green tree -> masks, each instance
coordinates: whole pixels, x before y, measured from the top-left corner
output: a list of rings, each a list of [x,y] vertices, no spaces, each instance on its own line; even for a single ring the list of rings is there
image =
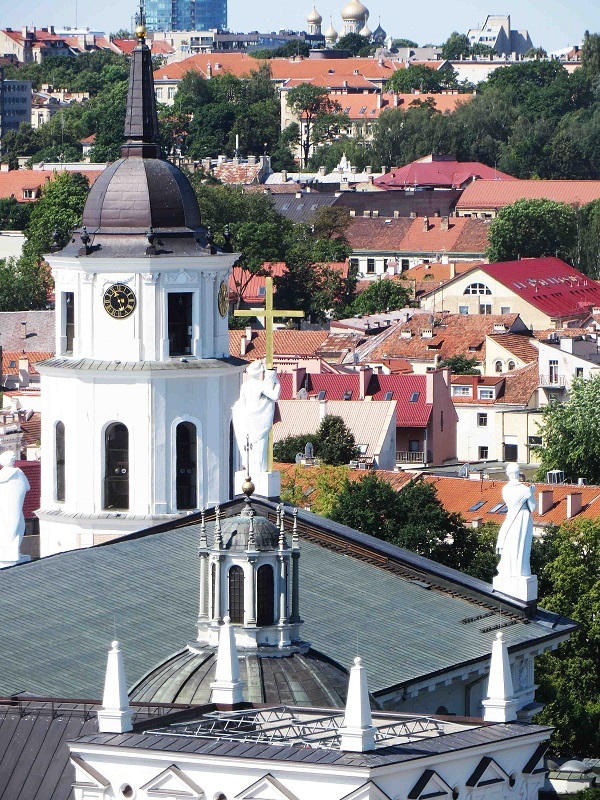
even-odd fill
[[[64,247],[68,242],[72,232],[80,223],[82,213],[89,190],[89,183],[86,177],[80,173],[64,171],[56,174],[55,179],[46,183],[42,190],[42,195],[33,208],[26,232],[26,241],[23,247],[23,255],[26,259],[37,260],[50,251],[55,236],[60,247]]]
[[[349,209],[335,206],[321,206],[313,215],[310,219],[311,228],[316,238],[333,239],[345,239],[345,235],[352,222],[350,215]]]
[[[22,231],[27,227],[29,220],[33,204],[29,203],[19,203],[14,197],[0,198],[0,230],[11,230]]]
[[[580,628],[572,634],[569,641],[560,645],[557,655],[545,654],[536,661],[536,681],[540,684],[539,695],[546,707],[536,718],[537,723],[553,725],[555,729],[552,739],[552,748],[557,755],[597,756],[600,749],[600,519],[577,519],[563,524],[552,536],[553,558],[543,567],[543,576],[552,589],[540,600],[544,608],[579,622]]]
[[[287,104],[290,109],[300,120],[300,141],[304,165],[308,164],[311,146],[313,142],[313,128],[325,117],[329,117],[342,109],[338,101],[332,101],[329,97],[327,90],[310,84],[304,83],[288,91],[287,96]]]
[[[355,439],[352,433],[345,424],[341,417],[327,414],[323,419],[317,432],[318,456],[325,464],[336,466],[344,465],[357,455]]]
[[[539,479],[544,479],[547,471],[555,469],[563,470],[567,479],[573,481],[580,477],[584,477],[592,484],[600,483],[600,375],[594,375],[587,379],[579,378],[573,379],[569,399],[563,403],[553,402],[543,407],[540,428],[543,443],[535,448],[540,461],[540,466],[537,474]]]
[[[367,289],[357,296],[352,305],[351,310],[353,314],[375,314],[403,308],[408,305],[410,296],[408,287],[398,281],[385,278],[381,280],[374,280]]]
[[[371,44],[368,38],[356,33],[350,33],[341,37],[333,48],[349,52],[353,56],[357,56],[366,57],[372,54],[374,50],[374,45]]]
[[[595,201],[587,204],[576,210],[577,220],[577,243],[573,255],[574,266],[587,275],[595,279],[599,277],[600,255],[600,201]]]
[[[479,375],[481,370],[477,367],[478,362],[476,358],[472,358],[462,355],[456,355],[443,360],[439,364],[440,367],[446,367],[450,368],[453,374],[462,375]]]
[[[399,69],[395,71],[387,83],[386,88],[393,91],[407,94],[417,90],[423,92],[438,92],[442,89],[443,81],[443,74],[438,71],[424,65],[412,64],[404,69]]]
[[[47,308],[49,303],[48,299],[52,284],[52,279],[48,266],[45,262],[22,256],[17,262],[13,259],[5,260],[0,260],[0,311],[13,311],[36,310]]]
[[[329,515],[332,520],[369,534],[385,541],[393,541],[397,525],[397,517],[398,495],[388,482],[380,478],[374,473],[367,473],[363,478],[357,481],[347,481],[339,492]]]
[[[414,48],[419,47],[418,43],[412,40],[404,38],[392,39],[392,52],[401,48]]]
[[[442,58],[450,60],[459,60],[463,56],[468,56],[471,51],[471,44],[467,36],[456,31],[454,31],[442,46]]]
[[[492,262],[514,260],[523,257],[557,256],[564,259],[569,258],[575,244],[577,233],[575,210],[569,205],[548,200],[519,200],[503,208],[490,225],[488,241],[487,255]]]
[[[585,30],[581,53],[581,64],[583,69],[595,80],[600,79],[600,33],[591,33]]]
[[[532,47],[524,54],[524,58],[547,58],[547,52],[544,48],[540,47],[534,48]]]
[[[290,435],[274,443],[273,450],[273,457],[275,461],[283,463],[295,463],[297,453],[304,453],[306,444],[310,442],[313,446],[313,454],[315,451],[315,447],[317,439],[316,433],[308,433],[297,435]]]

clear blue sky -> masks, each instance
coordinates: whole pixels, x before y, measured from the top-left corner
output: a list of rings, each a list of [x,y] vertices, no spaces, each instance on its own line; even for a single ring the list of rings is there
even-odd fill
[[[462,0],[459,4],[448,0],[430,0],[425,3],[400,2],[387,0],[365,0],[370,12],[370,27],[376,27],[379,16],[385,31],[396,37],[410,38],[420,43],[442,43],[454,29],[463,32],[480,24],[488,13],[511,13],[512,28],[528,28],[534,45],[544,47],[549,51],[580,42],[585,29],[600,31],[600,6],[597,0],[523,0],[508,7],[490,0]],[[51,24],[59,26],[75,24],[76,12],[78,24],[110,32],[129,25],[137,3],[120,0],[103,0],[94,3],[84,0],[30,0],[26,4],[10,0],[0,0],[0,27],[20,28],[24,24],[34,24],[39,27]],[[306,15],[311,9],[311,0],[302,0],[292,5],[275,0],[229,0],[229,28],[236,31],[294,29],[304,29]],[[335,29],[341,28],[340,11],[346,0],[318,0],[317,7],[327,26],[331,15]]]

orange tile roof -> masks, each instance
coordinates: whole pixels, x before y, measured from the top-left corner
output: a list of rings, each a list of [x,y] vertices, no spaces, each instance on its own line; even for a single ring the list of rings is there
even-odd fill
[[[486,336],[492,332],[495,324],[502,323],[509,329],[519,320],[518,314],[502,315],[472,315],[415,313],[411,319],[406,322],[393,325],[386,331],[377,335],[358,349],[359,358],[377,362],[388,359],[400,358],[409,360],[434,361],[437,354],[443,360],[456,355],[464,355],[483,361],[485,357]],[[431,339],[422,336],[423,331],[432,328],[432,316],[436,321]],[[402,331],[411,331],[411,338],[403,338]],[[368,349],[368,353],[363,354],[363,349]]]
[[[39,191],[47,180],[53,180],[58,173],[52,170],[11,170],[7,172],[0,172],[0,198],[8,198],[12,196],[19,202],[31,202],[37,199],[37,196],[33,198],[25,198],[22,193],[26,190],[34,190],[38,196]],[[91,185],[102,174],[102,170],[86,170],[84,163],[80,172],[87,177]]]
[[[321,345],[327,338],[328,330],[310,331],[287,329],[281,329],[274,332],[274,352],[276,356],[314,356]],[[253,339],[248,346],[244,357],[250,361],[265,357],[265,330],[252,330]],[[246,335],[244,330],[229,330],[230,344],[230,354],[239,357],[242,337]]]
[[[539,355],[539,351],[532,343],[533,337],[526,334],[515,334],[507,333],[495,334],[493,333],[489,335],[490,339],[504,348],[525,363],[530,363],[538,360]]]
[[[7,351],[2,350],[2,375],[19,375],[19,358],[27,358],[29,362],[29,374],[38,374],[35,365],[38,362],[51,358],[55,354],[52,352],[37,352]]]
[[[235,164],[231,162],[216,164],[212,171],[217,179],[226,184],[244,185],[258,182],[258,178],[261,168],[261,164]]]
[[[274,80],[281,81],[296,79],[304,82],[312,80],[320,76],[346,74],[350,71],[354,74],[361,75],[368,80],[375,80],[380,83],[389,79],[394,72],[404,67],[403,62],[370,58],[334,59],[297,59],[275,58],[268,61]],[[155,80],[168,79],[179,79],[190,69],[197,70],[206,77],[209,63],[213,74],[221,72],[230,72],[238,77],[247,76],[251,71],[256,70],[265,62],[245,53],[212,53],[208,54],[198,54],[179,62],[173,63],[160,68],[154,72]]]
[[[441,281],[446,281],[457,275],[463,274],[482,262],[478,260],[473,261],[460,261],[449,263],[434,262],[427,264],[420,264],[410,268],[402,273],[405,280],[411,280],[415,279],[418,281],[426,280]]]
[[[286,81],[284,85],[286,89],[295,87],[304,83],[309,83],[313,85],[333,89],[366,89],[374,92],[379,88],[371,81],[365,78],[362,74],[349,72],[345,73],[332,73],[318,74],[316,77],[308,79],[296,78]]]
[[[484,254],[487,244],[489,225],[483,220],[453,217],[448,219],[448,230],[442,230],[442,217],[428,217],[428,230],[424,230],[424,216],[412,220],[408,218],[366,218],[358,217],[353,219],[346,235],[353,250],[380,251],[394,251],[400,253],[479,253]]]
[[[380,115],[387,107],[388,101],[382,98],[381,94],[367,94],[363,93],[355,94],[343,94],[329,93],[329,99],[340,104],[340,111],[337,113],[346,114],[352,120],[362,120],[377,119]]]
[[[510,181],[478,180],[468,185],[457,203],[457,210],[478,209],[499,209],[520,199],[547,199],[560,202],[582,205],[600,199],[600,180],[528,180]]]
[[[539,384],[538,368],[537,361],[520,369],[505,373],[499,376],[487,376],[483,377],[471,376],[453,376],[452,385],[472,385],[477,378],[476,386],[498,386],[496,399],[484,399],[476,397],[456,395],[452,397],[453,403],[458,406],[469,405],[513,405],[526,407],[530,401]]]
[[[438,498],[447,511],[460,513],[467,524],[474,519],[481,518],[483,522],[492,522],[500,524],[505,520],[505,514],[490,513],[490,509],[502,501],[502,490],[505,480],[472,480],[464,478],[433,476],[426,476],[425,480],[435,486]],[[533,513],[534,525],[562,524],[567,518],[566,499],[568,494],[577,492],[582,494],[582,510],[576,517],[595,518],[600,517],[600,487],[596,486],[561,485],[536,483],[536,498],[540,490],[552,490],[554,499],[552,507],[543,515],[537,511]],[[468,510],[481,501],[485,502],[480,508],[473,511]]]
[[[461,105],[466,104],[472,100],[474,94],[442,93],[413,93],[411,94],[396,94],[397,100],[399,106],[405,109],[413,105],[417,105],[424,102],[432,101],[436,109],[444,114],[452,113]]]

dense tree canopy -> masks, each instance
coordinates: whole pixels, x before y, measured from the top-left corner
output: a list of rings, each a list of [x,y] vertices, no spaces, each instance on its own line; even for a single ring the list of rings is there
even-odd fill
[[[403,308],[408,305],[410,296],[408,287],[399,281],[384,278],[380,280],[374,280],[369,287],[358,295],[352,304],[351,310],[352,314],[375,314]]]
[[[339,103],[330,99],[328,90],[308,83],[303,83],[287,92],[287,104],[291,111],[296,114],[301,121],[300,125],[301,131],[300,143],[303,157],[303,164],[308,164],[311,146],[326,141],[334,136],[348,121],[345,115],[340,114],[341,108]]]
[[[324,464],[336,467],[346,465],[357,455],[354,436],[345,424],[341,417],[333,415],[326,415],[315,433],[310,433],[294,436],[289,436],[281,440],[274,445],[274,460],[286,463],[294,463],[298,453],[304,453],[306,444],[311,443],[313,447],[313,455],[321,460]]]
[[[566,479],[574,482],[580,477],[585,477],[589,483],[596,484],[600,483],[600,376],[596,375],[587,379],[576,378],[572,381],[569,399],[565,403],[553,402],[543,408],[540,430],[543,444],[536,448],[540,463],[538,478],[543,479],[548,470],[559,469],[564,471]]]
[[[549,200],[539,200],[520,200],[501,209],[489,228],[487,255],[492,262],[513,260],[529,257],[558,256],[564,259],[570,257],[577,239],[576,212],[570,205]]]
[[[481,371],[478,367],[478,362],[477,358],[471,358],[461,354],[447,358],[441,361],[439,365],[441,367],[446,367],[450,368],[453,374],[462,375],[479,375]]]
[[[370,42],[368,38],[356,33],[350,33],[341,37],[333,48],[348,52],[353,56],[357,56],[366,57],[372,54],[375,48]]]

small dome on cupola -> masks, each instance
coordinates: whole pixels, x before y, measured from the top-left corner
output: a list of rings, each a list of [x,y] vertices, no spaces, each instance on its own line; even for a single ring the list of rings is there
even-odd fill
[[[372,35],[371,31],[366,24],[365,24],[363,28],[359,31],[360,35],[366,38],[370,39]]]
[[[386,31],[384,30],[379,22],[378,26],[373,33],[373,39],[377,42],[384,42],[387,37]]]
[[[333,26],[332,21],[330,21],[330,26],[326,30],[324,34],[325,39],[327,43],[335,43],[338,38],[338,33]]]
[[[320,25],[322,22],[322,17],[314,6],[313,9],[307,17],[307,23],[314,25]]]

